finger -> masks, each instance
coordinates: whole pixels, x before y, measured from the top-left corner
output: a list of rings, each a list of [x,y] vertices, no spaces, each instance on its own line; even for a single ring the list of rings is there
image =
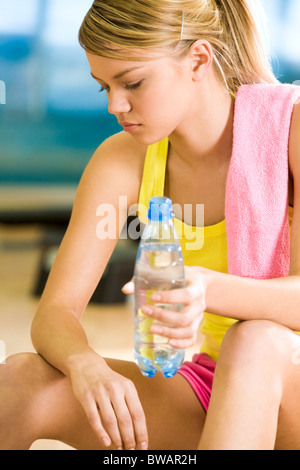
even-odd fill
[[[173,347],[177,349],[186,349],[194,346],[197,342],[197,338],[196,334],[193,338],[187,339],[173,339],[169,341],[169,344]]]
[[[174,328],[165,326],[165,325],[156,324],[151,326],[151,330],[150,328],[151,333],[155,334],[172,339],[190,339],[195,337],[195,332],[193,328],[192,327],[180,328]]]
[[[199,308],[195,314],[190,308],[183,308],[180,312],[176,312],[171,310],[167,310],[156,306],[147,305],[142,307],[142,311],[145,315],[149,316],[154,319],[164,323],[175,327],[186,326],[190,324],[198,313]]]
[[[192,338],[193,342],[197,334],[200,324],[203,319],[203,312],[199,312],[199,310],[194,307],[194,309],[190,309],[189,313],[186,314],[185,319],[179,326],[171,326],[164,323],[154,323],[150,329],[151,333],[157,334],[171,339],[188,339]]]
[[[124,398],[119,398],[115,401],[113,401],[113,406],[117,419],[120,434],[122,442],[122,447],[126,450],[136,450],[136,443],[134,429],[132,419],[126,402]]]
[[[95,432],[98,438],[103,444],[105,447],[109,447],[111,444],[111,440],[109,436],[102,425],[97,406],[94,399],[86,399],[86,401],[82,403],[85,412],[89,422],[91,426]]]
[[[135,388],[131,392],[126,395],[126,400],[131,416],[134,428],[137,450],[146,450],[148,447],[148,435],[146,422],[146,418],[141,404],[139,398],[138,394]]]
[[[135,449],[144,450],[148,447],[148,436],[145,415],[134,384],[129,379],[124,383],[125,391],[124,399],[120,398],[119,395],[112,395],[112,401],[118,421],[120,432],[124,446],[126,450],[131,450]]]
[[[132,280],[125,284],[122,288],[123,289],[121,289],[124,294],[129,295],[134,293],[134,285],[133,278]]]
[[[191,303],[195,299],[204,295],[204,290],[202,284],[192,284],[191,284],[184,288],[176,289],[165,291],[161,291],[154,293],[151,297],[151,301],[156,302],[175,304],[187,304]]]
[[[104,428],[111,440],[114,447],[119,450],[123,449],[123,444],[119,429],[118,424],[117,418],[113,407],[109,398],[109,397],[100,396],[102,397],[98,399],[98,407],[101,421]]]

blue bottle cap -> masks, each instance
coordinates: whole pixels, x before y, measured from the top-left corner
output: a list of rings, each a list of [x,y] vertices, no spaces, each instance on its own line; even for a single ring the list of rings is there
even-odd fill
[[[163,197],[154,197],[150,199],[150,204],[148,214],[148,219],[152,221],[167,221],[173,218],[174,216],[172,209],[172,202],[169,198]]]

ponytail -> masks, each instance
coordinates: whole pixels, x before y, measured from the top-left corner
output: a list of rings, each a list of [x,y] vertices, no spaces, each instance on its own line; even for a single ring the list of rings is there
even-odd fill
[[[272,70],[271,64],[256,23],[254,15],[247,0],[216,0],[216,4],[220,14],[220,21],[222,28],[222,42],[224,46],[223,52],[217,49],[215,60],[219,62],[226,79],[227,85],[231,92],[235,93],[238,88],[241,84],[264,83],[276,83],[277,81]]]

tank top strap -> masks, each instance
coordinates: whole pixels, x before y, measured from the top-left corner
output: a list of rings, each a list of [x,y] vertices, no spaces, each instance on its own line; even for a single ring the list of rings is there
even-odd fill
[[[167,156],[168,158],[169,140],[167,138],[157,143],[149,146],[148,147],[145,159],[143,175],[140,190],[138,206],[138,214],[139,218],[142,223],[147,223],[148,218],[147,217],[149,202],[152,197],[164,195],[164,191]]]

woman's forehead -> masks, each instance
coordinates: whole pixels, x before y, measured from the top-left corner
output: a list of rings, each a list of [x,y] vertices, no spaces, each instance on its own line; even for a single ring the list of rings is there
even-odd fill
[[[111,75],[111,78],[116,79],[120,78],[127,73],[137,70],[147,69],[151,69],[165,65],[172,62],[171,58],[164,55],[156,56],[152,55],[151,60],[149,55],[143,60],[132,60],[124,57],[119,59],[117,58],[111,58],[93,54],[86,51],[86,54],[92,70],[92,76],[97,79],[100,78],[99,73],[101,72],[107,75]]]

